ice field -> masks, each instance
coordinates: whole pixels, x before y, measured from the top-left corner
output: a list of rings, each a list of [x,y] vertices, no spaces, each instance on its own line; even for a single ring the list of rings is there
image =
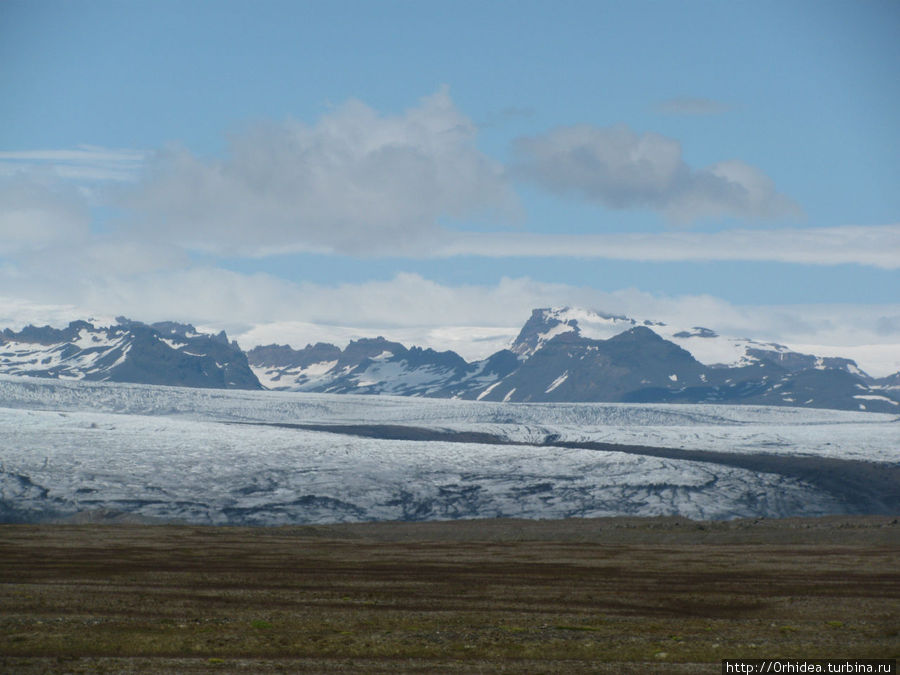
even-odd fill
[[[621,515],[679,515],[699,519],[816,515],[852,511],[842,496],[789,473],[749,470],[713,460],[697,461],[677,458],[678,448],[754,456],[761,454],[870,467],[894,470],[900,465],[900,416],[813,409],[658,404],[512,404],[423,399],[195,389],[2,377],[0,381],[0,521],[37,521],[100,509],[152,518],[208,524],[282,524],[375,520],[501,517],[549,518]],[[349,434],[266,426],[271,423],[337,425],[393,425],[450,432],[483,432],[512,443],[506,444],[364,438]],[[556,446],[559,441],[593,441],[674,449],[667,456]]]

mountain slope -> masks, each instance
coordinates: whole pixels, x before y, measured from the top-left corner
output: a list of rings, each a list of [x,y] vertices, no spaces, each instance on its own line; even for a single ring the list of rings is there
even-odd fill
[[[493,383],[513,370],[519,364],[515,356],[504,350],[483,361],[470,364],[453,351],[438,352],[417,347],[408,349],[401,344],[378,338],[352,341],[344,351],[335,346],[318,343],[297,351],[285,345],[258,346],[247,353],[252,368],[264,385],[273,389],[338,393],[386,394],[438,397],[454,397],[472,389]]]
[[[726,338],[705,327],[679,328],[658,322],[568,308],[534,310],[509,348],[481,361],[468,363],[455,353],[412,348],[380,338],[353,341],[345,350],[321,343],[298,350],[276,345],[255,348],[248,353],[250,365],[267,388],[336,393],[383,394],[523,402],[561,401],[731,403],[819,407],[900,413],[900,389],[890,377],[878,382],[867,376],[850,359],[824,358],[795,352],[781,345],[744,338]]]
[[[646,319],[642,320],[583,309],[565,307],[535,309],[511,348],[515,353],[527,356],[534,352],[539,345],[556,335],[566,332],[597,340],[606,340],[636,326],[646,326],[663,338],[690,352],[697,361],[709,366],[741,367],[766,362],[791,372],[818,367],[841,369],[864,377],[868,377],[852,360],[798,353],[783,345],[742,337],[724,336],[709,328],[700,326],[684,327]]]
[[[405,346],[382,337],[353,340],[344,349],[321,342],[298,350],[286,345],[257,346],[246,354],[223,334],[200,334],[193,326],[169,322],[149,325],[120,318],[115,326],[101,327],[79,320],[62,329],[28,326],[17,333],[7,329],[0,334],[0,373],[54,378],[222,388],[267,389],[348,394],[392,395],[522,402],[609,402],[728,403],[831,408],[900,414],[900,374],[875,380],[859,369],[852,360],[798,353],[782,345],[741,338],[724,337],[706,327],[682,327],[571,308],[534,310],[509,349],[501,350],[483,361],[467,362],[455,352]]]
[[[664,340],[647,327],[637,326],[607,340],[591,340],[569,331],[558,334],[542,344],[517,370],[487,391],[478,392],[474,398],[499,401],[625,401],[632,392],[649,387],[666,387],[674,383],[701,384],[704,368],[690,354],[672,343]]]
[[[0,333],[0,373],[38,377],[217,388],[260,389],[261,385],[249,367],[246,356],[234,342],[229,342],[224,332],[214,335],[198,333],[193,326],[168,322],[149,325],[119,317],[117,325],[97,327],[85,321],[72,322],[64,329],[28,326],[17,333],[7,329]]]

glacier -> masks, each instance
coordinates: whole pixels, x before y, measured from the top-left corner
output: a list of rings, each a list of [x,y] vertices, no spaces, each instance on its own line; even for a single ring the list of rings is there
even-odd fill
[[[900,466],[900,417],[888,414],[780,407],[673,404],[537,404],[188,388],[0,376],[0,521],[37,522],[101,510],[160,520],[217,525],[272,525],[380,520],[419,520],[498,517],[553,518],[623,515],[679,515],[695,519],[802,516],[852,512],[856,501],[794,471],[780,471],[778,461],[869,471],[858,475],[893,476]],[[363,437],[351,429],[389,424],[400,436],[392,438]],[[774,471],[755,470],[740,459],[765,457]],[[480,434],[496,442],[469,442],[463,434]],[[590,443],[613,444],[621,448],[576,447]],[[432,440],[411,432],[423,429],[434,431]]]

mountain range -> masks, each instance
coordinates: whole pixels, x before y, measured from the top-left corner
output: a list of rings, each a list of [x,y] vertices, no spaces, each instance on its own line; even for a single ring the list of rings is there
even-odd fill
[[[289,390],[346,394],[381,394],[519,402],[576,401],[762,404],[900,413],[900,373],[884,378],[871,378],[849,359],[801,354],[781,345],[742,338],[725,337],[706,327],[674,327],[663,323],[570,308],[535,309],[511,345],[483,360],[468,362],[455,352],[409,347],[379,337],[353,340],[344,348],[319,342],[298,350],[286,345],[257,346],[245,353],[223,333],[211,335],[198,332],[192,325],[169,322],[145,324],[120,317],[116,325],[101,328],[82,320],[63,329],[28,326],[18,333],[8,329],[0,333],[0,374],[204,387]]]
[[[64,329],[27,326],[17,333],[6,328],[0,335],[0,373],[63,379],[122,382],[194,387],[260,389],[261,385],[249,366],[246,355],[235,342],[229,342],[224,331],[216,335],[200,333],[191,325],[172,322],[161,322],[150,325],[118,317],[115,326],[97,326],[85,321],[73,321]]]

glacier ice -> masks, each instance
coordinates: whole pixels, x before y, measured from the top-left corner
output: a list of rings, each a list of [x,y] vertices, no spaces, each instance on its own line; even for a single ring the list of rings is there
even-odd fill
[[[405,398],[199,389],[0,377],[0,520],[38,520],[94,509],[109,509],[153,518],[212,524],[275,524],[407,519],[411,520],[499,517],[550,518],[620,515],[680,515],[698,519],[833,514],[845,507],[832,495],[796,478],[712,463],[538,444],[549,438],[723,451],[877,461],[895,466],[900,462],[900,427],[895,416],[829,410],[698,405],[584,404],[512,404]],[[511,442],[506,445],[370,438],[244,423],[392,424],[444,430],[488,432]]]

